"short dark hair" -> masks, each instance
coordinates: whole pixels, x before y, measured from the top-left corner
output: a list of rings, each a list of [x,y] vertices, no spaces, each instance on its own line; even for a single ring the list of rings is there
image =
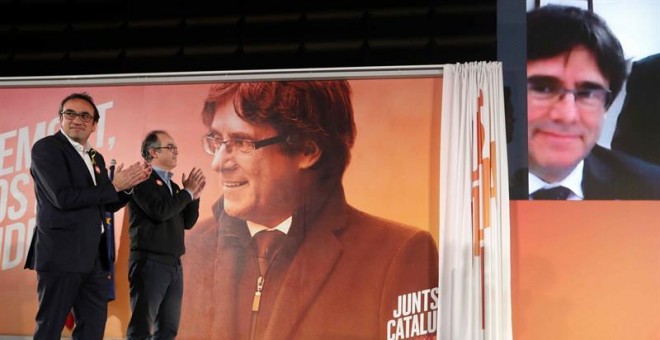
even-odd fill
[[[527,61],[551,58],[569,51],[581,44],[593,53],[600,71],[609,82],[612,94],[608,107],[621,89],[627,73],[627,66],[622,47],[619,41],[609,28],[604,20],[595,13],[575,7],[555,5],[546,5],[527,13]]]
[[[58,115],[61,116],[64,109],[64,105],[71,100],[78,99],[83,100],[89,103],[93,107],[94,113],[93,111],[94,117],[94,122],[98,122],[100,115],[92,97],[86,92],[79,93],[74,93],[69,95],[62,100],[59,107]]]
[[[265,124],[271,126],[281,135],[287,136],[287,143],[283,144],[283,151],[288,153],[303,152],[304,141],[314,141],[322,151],[321,160],[313,167],[322,169],[323,177],[341,177],[350,161],[350,151],[355,141],[356,133],[351,96],[350,86],[346,80],[320,81],[312,81],[237,82],[215,84],[210,88],[202,114],[203,121],[207,128],[211,126],[217,106],[231,101],[239,117],[247,122],[258,125]]]
[[[145,137],[142,142],[141,148],[141,152],[142,156],[145,161],[150,162],[153,158],[149,152],[149,150],[160,147],[159,134],[168,134],[163,130],[153,130],[148,133]]]

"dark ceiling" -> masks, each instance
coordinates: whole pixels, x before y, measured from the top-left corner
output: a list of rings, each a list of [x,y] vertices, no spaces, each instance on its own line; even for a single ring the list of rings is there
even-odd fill
[[[187,1],[161,0],[157,1],[99,0],[0,0],[0,77],[152,72],[203,71],[297,68],[436,64],[496,59],[496,0],[379,1],[371,3],[363,0],[347,1],[298,0],[292,1]]]

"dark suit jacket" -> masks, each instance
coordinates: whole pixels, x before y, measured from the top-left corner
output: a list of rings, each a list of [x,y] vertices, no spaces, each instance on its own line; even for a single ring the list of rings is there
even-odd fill
[[[598,200],[655,200],[660,199],[660,166],[645,162],[622,153],[611,151],[600,146],[596,145],[592,151],[585,160],[582,185],[585,199]]]
[[[106,242],[100,243],[105,234],[101,234],[100,225],[105,222],[105,211],[116,211],[126,204],[130,196],[123,193],[117,193],[108,177],[105,162],[101,154],[97,153],[94,160],[96,181],[95,186],[85,162],[61,131],[46,137],[34,143],[31,154],[31,174],[34,180],[35,191],[37,202],[37,213],[36,226],[26,261],[25,268],[47,271],[54,270],[79,273],[91,272],[100,246],[105,246]],[[105,265],[109,265],[110,259],[106,257],[102,259]]]
[[[398,296],[438,287],[438,251],[433,238],[427,231],[378,218],[357,210],[347,204],[341,187],[332,191],[308,195],[310,203],[294,215],[285,250],[286,268],[280,279],[280,289],[276,292],[268,291],[268,281],[264,286],[257,326],[257,339],[385,339],[389,320],[393,318]],[[249,321],[251,297],[254,291],[257,270],[255,254],[250,247],[251,238],[245,222],[228,216],[219,203],[216,211],[219,224],[214,221],[198,227],[188,238],[189,252],[184,258],[186,275],[195,279],[186,283],[180,339],[248,339],[247,330],[238,328]],[[245,299],[240,295],[246,291],[249,296]],[[246,276],[251,278],[245,282],[240,278]],[[437,314],[427,314],[427,319]]]
[[[583,172],[582,187],[585,200],[655,200],[660,199],[660,166],[646,162],[623,153],[612,151],[596,145],[592,151],[585,159]],[[527,180],[527,170],[516,172],[512,180],[511,187],[519,187],[522,180]]]
[[[612,149],[622,151],[656,164],[660,164],[660,135],[659,131],[660,123],[660,53],[633,63],[631,73],[627,81],[625,102],[617,119],[617,124],[611,144]]]
[[[150,258],[160,262],[171,264],[177,264],[181,255],[185,254],[184,237],[184,230],[192,228],[198,218],[199,200],[193,200],[188,192],[180,189],[178,185],[171,180],[172,194],[164,182],[154,170],[150,178],[134,187],[133,197],[129,204],[130,228],[129,228],[131,256],[131,260]]]

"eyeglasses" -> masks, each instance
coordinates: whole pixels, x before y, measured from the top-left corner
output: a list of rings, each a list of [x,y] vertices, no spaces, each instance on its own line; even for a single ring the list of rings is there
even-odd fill
[[[168,146],[156,147],[152,148],[155,149],[159,149],[157,150],[163,149],[167,149],[171,152],[178,152],[178,147],[174,145],[166,145]]]
[[[573,94],[576,104],[583,109],[594,110],[603,109],[610,103],[611,91],[607,89],[599,87],[592,88],[566,89],[554,82],[542,81],[538,81],[534,79],[528,79],[527,87],[528,91],[528,95],[530,99],[536,101],[537,104],[546,105],[551,105],[564,98],[566,94]]]
[[[90,122],[94,119],[94,115],[87,113],[89,112],[78,112],[71,110],[66,110],[60,113],[66,119],[72,121],[76,119],[76,117],[79,117],[82,122],[86,123]]]
[[[258,149],[286,141],[286,137],[280,135],[273,137],[256,141],[244,139],[235,139],[223,140],[212,134],[210,134],[203,137],[203,144],[204,150],[207,154],[214,155],[224,143],[226,152],[230,153],[236,149],[243,153],[250,153]]]

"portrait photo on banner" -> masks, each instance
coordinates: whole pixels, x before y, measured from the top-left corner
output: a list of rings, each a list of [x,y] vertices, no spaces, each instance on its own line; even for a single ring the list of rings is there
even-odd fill
[[[404,339],[419,336],[432,336],[436,333],[439,301],[438,280],[440,120],[442,77],[436,76],[358,78],[348,72],[342,79],[265,80],[142,84],[138,83],[0,87],[1,115],[17,118],[0,122],[0,170],[3,204],[0,216],[0,301],[0,334],[33,334],[37,300],[34,273],[22,269],[30,241],[36,227],[34,185],[30,173],[30,147],[39,139],[59,131],[58,102],[71,93],[87,92],[94,98],[101,117],[89,141],[110,162],[129,164],[141,159],[140,143],[149,130],[164,130],[176,140],[178,164],[171,179],[177,182],[195,166],[206,176],[206,186],[200,197],[199,220],[185,235],[185,253],[181,259],[185,279],[178,339],[223,338],[247,338],[251,333],[260,338],[307,339],[311,337]],[[109,304],[106,336],[123,336],[130,316],[128,285],[128,211],[115,213],[116,268],[114,301]],[[257,235],[265,229],[281,230],[280,241],[262,254]]]
[[[655,90],[660,83],[660,40],[655,36],[659,29],[660,4],[654,1],[556,0],[527,0],[527,90],[527,136],[514,135],[512,143],[527,143],[528,154],[526,167],[510,169],[511,199],[528,200],[660,200],[660,136],[655,132],[660,123],[660,99]],[[629,24],[632,17],[635,25]]]

